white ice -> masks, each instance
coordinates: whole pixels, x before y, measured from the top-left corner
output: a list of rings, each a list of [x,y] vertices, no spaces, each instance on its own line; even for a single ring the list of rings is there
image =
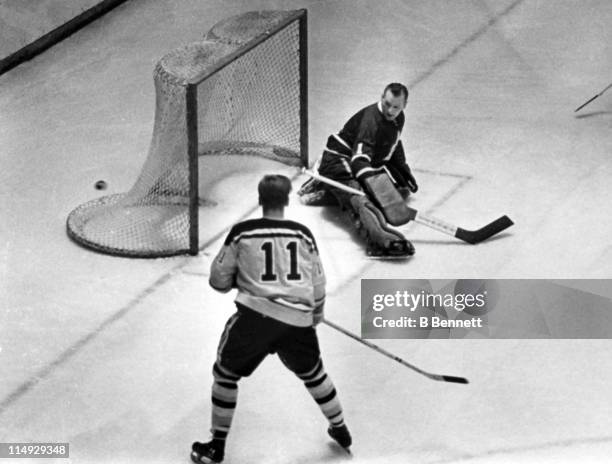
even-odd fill
[[[579,113],[572,110],[609,84],[612,78],[612,3],[606,0],[557,0],[357,1],[132,0],[33,60],[0,77],[0,304],[0,441],[5,442],[70,442],[71,462],[187,462],[191,442],[208,438],[211,372],[217,341],[232,307],[232,296],[216,294],[207,285],[208,264],[229,226],[245,214],[258,214],[253,188],[262,171],[288,169],[261,162],[250,173],[229,171],[217,186],[232,210],[210,208],[201,238],[207,246],[198,257],[145,260],[110,257],[78,248],[65,234],[65,217],[75,206],[96,196],[126,191],[137,178],[148,150],[154,116],[153,66],[167,51],[200,38],[214,23],[235,13],[266,8],[309,8],[310,158],[316,159],[325,141],[354,111],[376,100],[387,81],[406,81],[411,91],[403,140],[421,188],[411,204],[420,210],[470,229],[507,213],[517,224],[497,239],[472,247],[415,224],[405,228],[418,252],[405,264],[365,260],[362,247],[333,212],[302,206],[294,198],[288,216],[305,222],[317,235],[329,281],[328,318],[358,333],[361,278],[611,278],[612,272],[610,205],[612,166],[612,93],[603,95]],[[324,419],[300,382],[272,356],[242,386],[227,452],[227,463],[352,462],[359,463],[605,463],[612,457],[611,341],[605,340],[380,340],[380,346],[429,371],[469,377],[470,386],[433,382],[323,326],[319,330],[325,364],[338,389],[355,442],[350,458],[327,440]],[[106,179],[110,188],[103,193],[92,188],[97,179]]]

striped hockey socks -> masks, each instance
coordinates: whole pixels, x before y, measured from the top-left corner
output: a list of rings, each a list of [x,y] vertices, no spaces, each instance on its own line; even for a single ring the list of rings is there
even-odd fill
[[[229,431],[236,406],[238,391],[238,381],[240,377],[233,374],[222,367],[216,362],[213,368],[214,383],[212,389],[212,421],[211,432],[213,436],[213,441],[224,443]]]
[[[325,371],[320,357],[318,361],[312,370],[303,374],[298,374],[298,376],[304,383],[307,389],[319,406],[321,410],[333,427],[338,427],[344,425],[344,420],[342,408],[332,381]]]

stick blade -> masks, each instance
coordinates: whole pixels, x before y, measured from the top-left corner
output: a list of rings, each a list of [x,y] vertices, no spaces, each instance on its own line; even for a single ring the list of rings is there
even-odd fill
[[[462,377],[450,376],[444,375],[442,376],[441,376],[443,381],[452,383],[467,384],[469,383],[467,379]]]
[[[460,239],[472,244],[477,244],[497,234],[513,225],[514,223],[508,216],[504,215],[480,229],[475,231],[471,231],[460,228],[457,229],[455,236]]]

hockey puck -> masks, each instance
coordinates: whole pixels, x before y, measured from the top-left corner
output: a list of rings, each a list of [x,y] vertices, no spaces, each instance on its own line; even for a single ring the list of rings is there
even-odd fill
[[[104,180],[100,180],[95,183],[95,189],[100,190],[104,190],[107,188],[107,184]]]

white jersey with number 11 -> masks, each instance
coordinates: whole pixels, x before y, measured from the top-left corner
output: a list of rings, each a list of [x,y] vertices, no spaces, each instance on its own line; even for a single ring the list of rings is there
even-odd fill
[[[315,309],[322,310],[325,297],[325,278],[314,237],[307,227],[294,221],[281,219],[261,218],[238,223],[232,228],[227,237],[221,250],[211,265],[210,285],[218,291],[226,292],[235,286],[238,290],[236,301],[262,314],[295,326],[310,326],[313,320],[312,315]]]

